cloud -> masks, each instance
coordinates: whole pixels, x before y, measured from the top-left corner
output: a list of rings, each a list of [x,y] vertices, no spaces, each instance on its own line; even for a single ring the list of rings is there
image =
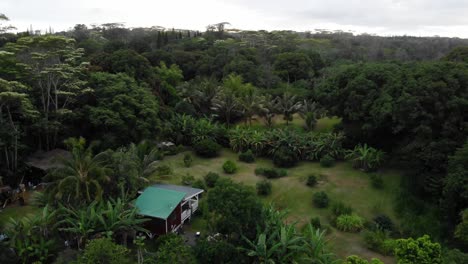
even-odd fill
[[[146,0],[82,0],[78,1],[60,0],[1,0],[0,11],[10,16],[12,24],[16,25],[21,29],[32,24],[36,29],[51,26],[57,29],[67,29],[78,23],[126,22],[127,26],[146,26],[159,25],[168,27],[202,29],[208,24],[223,21],[230,21],[234,27],[245,29],[272,29],[311,30],[317,28],[338,29],[389,35],[396,34],[457,36],[468,37],[468,1],[460,0],[317,0],[228,0],[221,1],[211,0],[174,0],[168,1]]]

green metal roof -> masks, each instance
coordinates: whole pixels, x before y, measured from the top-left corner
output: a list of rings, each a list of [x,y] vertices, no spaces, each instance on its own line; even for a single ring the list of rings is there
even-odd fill
[[[163,219],[167,219],[172,212],[185,196],[185,193],[172,190],[165,189],[154,187],[147,187],[143,192],[136,200],[135,205],[138,209],[138,213],[142,215],[147,216]]]

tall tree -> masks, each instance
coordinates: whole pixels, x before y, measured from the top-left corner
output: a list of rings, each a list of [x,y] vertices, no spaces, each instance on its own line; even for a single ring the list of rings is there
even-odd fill
[[[2,161],[4,162],[7,172],[15,175],[18,169],[19,155],[19,150],[21,146],[21,139],[24,134],[24,126],[26,121],[31,120],[39,114],[34,108],[28,95],[29,89],[20,83],[16,82],[9,82],[0,78],[0,146],[3,150],[0,155]],[[15,183],[19,183],[18,179],[14,179]]]
[[[84,88],[85,82],[80,79],[80,74],[86,64],[82,63],[83,50],[75,48],[75,40],[61,36],[46,35],[44,36],[24,37],[19,39],[16,43],[7,43],[6,50],[14,52],[20,65],[26,74],[21,78],[29,83],[33,89],[32,93],[37,100],[38,108],[41,114],[41,121],[37,123],[40,137],[39,146],[48,149],[54,148],[58,141],[58,134],[63,125],[63,121],[71,114],[71,110],[70,106],[75,100],[77,96],[90,90]]]

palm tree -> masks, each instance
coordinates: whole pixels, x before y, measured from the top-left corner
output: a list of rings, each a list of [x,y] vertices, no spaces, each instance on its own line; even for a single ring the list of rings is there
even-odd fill
[[[315,126],[317,122],[317,117],[320,116],[320,112],[317,102],[304,100],[301,105],[301,107],[299,113],[301,117],[305,122],[305,127],[307,131],[312,131]]]
[[[260,117],[261,115],[264,119],[268,127],[272,127],[273,123],[273,119],[275,116],[277,112],[277,100],[275,99],[270,95],[266,95],[260,99],[259,111]]]
[[[221,118],[226,122],[228,126],[231,124],[231,120],[234,115],[240,112],[240,108],[241,106],[237,97],[233,91],[229,89],[223,88],[217,95],[213,100],[212,110],[214,110],[220,118]]]
[[[301,107],[301,103],[297,101],[296,96],[286,92],[287,93],[284,93],[282,97],[278,97],[277,100],[277,107],[279,112],[283,114],[283,118],[286,122],[286,125],[289,125],[289,122],[293,120],[293,115],[299,111]]]
[[[103,192],[102,184],[109,181],[109,176],[110,171],[106,166],[102,155],[93,156],[91,147],[85,147],[85,140],[82,138],[70,138],[65,142],[71,152],[71,157],[61,159],[61,166],[50,172],[47,177],[52,181],[47,190],[49,194],[51,194],[57,199],[66,199],[69,204],[73,201],[80,203],[84,201],[88,203],[102,198]]]
[[[239,100],[240,106],[241,104],[243,115],[244,113],[245,121],[248,122],[250,126],[252,123],[252,117],[255,113],[259,112],[260,106],[260,99],[257,93],[255,87],[251,86],[247,89],[246,89],[240,97]]]

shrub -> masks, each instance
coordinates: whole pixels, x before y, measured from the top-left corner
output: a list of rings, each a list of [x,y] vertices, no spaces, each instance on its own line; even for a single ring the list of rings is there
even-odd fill
[[[257,194],[261,195],[266,196],[270,194],[271,194],[272,190],[272,185],[270,181],[266,180],[261,180],[263,181],[257,182],[256,186]]]
[[[171,175],[172,173],[172,168],[168,165],[162,165],[158,166],[155,170],[155,171],[158,176],[162,176]]]
[[[186,167],[190,167],[193,161],[193,160],[192,156],[188,153],[184,155],[184,164]]]
[[[384,264],[382,261],[376,258],[372,258],[370,263],[366,260],[359,257],[355,255],[351,255],[350,257],[349,255],[343,263],[344,264]]]
[[[195,181],[195,180],[194,176],[191,175],[187,173],[187,174],[182,177],[182,184],[185,185],[191,186]]]
[[[206,186],[210,188],[214,187],[216,183],[219,179],[220,178],[219,174],[213,172],[209,172],[208,174],[204,176],[204,180],[206,184]]]
[[[237,170],[238,169],[236,163],[230,160],[228,160],[223,164],[222,168],[223,167],[224,172],[230,174],[234,174]]]
[[[273,162],[276,166],[283,167],[287,168],[292,167],[299,161],[299,159],[296,154],[292,151],[284,147],[283,147],[275,151],[275,152],[273,156]]]
[[[80,257],[78,262],[84,264],[107,263],[111,264],[128,263],[133,263],[130,258],[130,250],[123,246],[114,243],[108,238],[100,238],[92,240],[87,244],[85,249]]]
[[[367,230],[363,234],[364,241],[367,247],[368,248],[376,252],[380,253],[384,255],[393,255],[393,252],[396,245],[396,240],[390,238],[389,232],[380,230],[375,231],[371,231]]]
[[[321,191],[319,192],[314,193],[313,198],[313,202],[316,207],[320,208],[324,208],[328,207],[329,201],[328,195],[325,192]]]
[[[404,239],[398,239],[396,242],[395,253],[398,263],[406,264],[407,263],[430,264],[442,264],[441,247],[439,243],[433,242],[430,239],[429,235],[425,235],[416,239],[412,238]]]
[[[243,162],[250,163],[251,163],[255,162],[255,158],[254,155],[250,149],[245,152],[240,153],[239,156],[239,160]]]
[[[320,159],[320,164],[321,166],[326,168],[331,167],[334,165],[335,159],[329,155],[326,155]]]
[[[317,183],[317,177],[314,175],[309,175],[307,178],[306,185],[310,187],[312,187],[316,185]]]
[[[259,168],[256,168],[254,172],[255,172],[255,175],[264,175],[265,169],[266,168],[257,167]]]
[[[255,174],[264,176],[270,179],[278,178],[287,176],[287,171],[283,169],[273,168],[256,168],[255,170]]]
[[[392,221],[387,215],[382,214],[377,216],[373,219],[378,229],[382,230],[393,231],[394,229],[394,225]]]
[[[336,221],[336,225],[339,230],[347,232],[357,232],[361,230],[364,226],[364,220],[360,217],[354,214],[350,215],[339,215]]]
[[[352,207],[347,205],[340,201],[332,203],[332,208],[331,208],[333,215],[337,217],[341,215],[351,215],[353,211]]]
[[[320,218],[318,217],[312,217],[310,220],[310,224],[316,229],[321,229],[322,225],[321,224]]]
[[[193,188],[196,188],[205,190],[207,189],[205,184],[203,180],[199,179],[198,179],[194,181],[192,185]]]
[[[384,188],[384,184],[383,179],[381,175],[373,174],[370,175],[371,186],[377,189],[382,189]]]
[[[207,157],[209,158],[218,156],[221,149],[221,146],[214,141],[210,139],[204,139],[195,143],[194,147],[195,153],[203,157]]]

